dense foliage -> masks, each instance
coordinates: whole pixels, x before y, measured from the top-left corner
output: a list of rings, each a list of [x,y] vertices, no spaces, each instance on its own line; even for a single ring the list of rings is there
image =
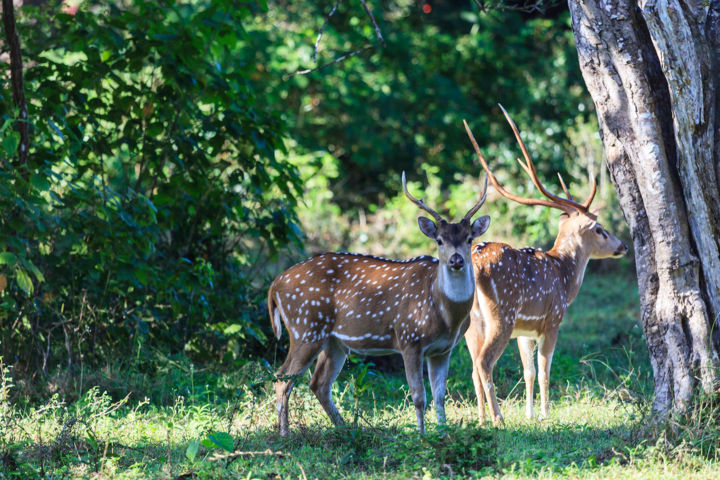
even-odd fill
[[[598,173],[600,157],[590,103],[582,87],[566,12],[558,9],[543,17],[502,10],[482,14],[472,2],[437,1],[427,14],[417,2],[403,0],[371,5],[386,45],[308,75],[291,75],[296,70],[326,63],[337,56],[378,42],[371,21],[359,5],[340,2],[318,46],[318,64],[312,63],[316,38],[335,2],[279,3],[190,0],[180,2],[135,0],[127,2],[79,2],[77,13],[62,13],[53,1],[40,8],[22,7],[18,13],[31,127],[31,148],[27,165],[18,164],[15,113],[6,79],[0,92],[2,163],[0,170],[0,354],[26,372],[57,366],[73,368],[150,346],[165,352],[189,352],[196,358],[223,360],[273,352],[263,296],[273,274],[301,256],[307,251],[343,249],[397,256],[433,252],[426,238],[416,232],[416,208],[399,194],[400,170],[407,169],[412,190],[454,217],[465,212],[479,194],[479,169],[461,124],[467,118],[502,182],[522,194],[532,194],[532,186],[514,162],[518,147],[496,104],[502,101],[520,127],[542,175],[554,184],[554,171],[562,171],[580,196],[587,188],[587,169]],[[491,199],[484,209],[493,216],[492,238],[525,241],[546,246],[553,241],[556,211],[520,207]],[[600,198],[611,203],[610,191],[601,183]]]
[[[263,286],[251,268],[255,255],[276,255],[277,246],[298,241],[299,231],[294,223],[294,197],[300,193],[296,170],[275,155],[283,149],[284,123],[259,99],[247,79],[255,67],[238,59],[235,52],[250,43],[241,23],[259,11],[228,1],[202,1],[135,1],[122,7],[102,2],[84,4],[75,16],[55,11],[24,8],[21,14],[32,145],[27,166],[11,162],[18,144],[12,125],[13,112],[9,90],[0,92],[4,147],[0,187],[0,257],[2,276],[0,348],[4,357],[30,369],[65,362],[69,366],[117,354],[147,340],[173,351],[185,349],[207,357],[254,347],[249,338],[265,339],[255,320],[262,315]]]
[[[361,250],[388,255],[415,253],[430,247],[417,232],[414,208],[399,195],[402,169],[429,201],[453,215],[462,215],[479,193],[481,170],[461,122],[467,118],[499,179],[520,194],[535,195],[534,188],[514,159],[521,154],[497,103],[505,105],[520,128],[542,176],[559,191],[555,172],[561,172],[579,197],[587,194],[589,172],[599,178],[601,203],[613,204],[612,187],[602,176],[602,154],[592,104],[583,87],[567,12],[557,8],[544,16],[501,10],[481,13],[471,1],[416,2],[405,0],[370,4],[386,44],[309,75],[290,75],[299,70],[320,66],[348,52],[379,44],[371,21],[360,6],[342,1],[328,23],[318,45],[317,63],[313,61],[317,36],[336,1],[326,0],[311,3],[277,4],[248,26],[257,49],[246,50],[247,61],[259,64],[253,79],[265,98],[280,106],[292,140],[289,159],[299,167],[307,187],[300,213],[309,237],[309,248]],[[496,220],[491,228],[492,237],[544,245],[552,244],[557,214],[549,209],[533,209],[490,200],[486,208]],[[423,12],[423,3],[433,4],[430,13]],[[618,225],[619,215],[612,218],[610,229]]]

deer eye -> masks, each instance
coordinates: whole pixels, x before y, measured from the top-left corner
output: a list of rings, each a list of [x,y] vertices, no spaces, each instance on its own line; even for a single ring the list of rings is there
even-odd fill
[[[438,238],[437,241],[438,246],[442,246],[443,244],[443,243],[442,239]]]
[[[595,230],[596,233],[600,235],[603,232],[601,227],[596,227]]]
[[[473,238],[472,237],[468,237],[467,242],[468,245],[471,245],[472,243]]]

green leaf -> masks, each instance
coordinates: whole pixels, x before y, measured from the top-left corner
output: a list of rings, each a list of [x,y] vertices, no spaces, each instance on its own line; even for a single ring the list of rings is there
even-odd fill
[[[30,182],[37,190],[46,191],[50,189],[50,183],[45,175],[39,174],[31,175]]]
[[[17,268],[16,271],[16,278],[19,286],[26,294],[31,295],[34,289],[32,281],[28,273],[24,270]]]
[[[4,265],[3,264],[11,266],[15,264],[17,262],[17,258],[16,255],[10,252],[3,252],[1,253],[0,254],[0,265]]]
[[[32,263],[31,261],[27,260],[26,260],[22,262],[25,267],[35,276],[38,282],[44,282],[45,280],[44,276],[37,266]]]
[[[198,452],[201,443],[199,439],[189,441],[185,454],[188,459],[192,462],[194,462]]]
[[[14,131],[4,137],[2,141],[3,148],[8,156],[13,156],[17,149],[20,142],[20,134]]]
[[[229,452],[234,452],[234,440],[232,436],[227,433],[223,432],[215,432],[208,435],[209,440],[213,443],[216,447],[221,448]]]
[[[236,333],[242,330],[242,325],[238,324],[232,324],[230,325],[224,329],[223,333],[226,335],[231,335]]]

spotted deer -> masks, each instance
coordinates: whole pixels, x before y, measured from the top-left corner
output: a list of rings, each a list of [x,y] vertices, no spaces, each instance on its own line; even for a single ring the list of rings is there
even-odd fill
[[[472,240],[487,231],[490,221],[488,215],[470,221],[486,199],[487,179],[482,197],[458,223],[451,223],[408,192],[403,171],[402,186],[407,198],[434,218],[418,217],[420,231],[438,244],[438,258],[423,256],[401,261],[350,253],[324,253],[292,266],[273,281],[268,292],[269,313],[274,333],[279,340],[283,323],[289,334],[289,352],[278,372],[279,381],[275,384],[280,436],[288,435],[288,402],[295,379],[304,373],[317,356],[317,362],[310,381],[311,389],[334,424],[342,424],[343,420],[331,397],[331,388],[350,351],[375,355],[399,352],[402,356],[415,410],[418,430],[424,432],[425,393],[422,360],[427,359],[430,382],[438,423],[445,424],[444,400],[450,355],[454,346],[467,328],[474,292],[474,282],[470,254]]]
[[[493,423],[503,423],[493,383],[493,368],[511,338],[517,338],[523,367],[526,390],[526,417],[533,418],[533,389],[536,373],[533,363],[534,341],[538,344],[538,362],[541,409],[541,417],[547,417],[549,410],[548,398],[549,376],[553,354],[558,336],[558,329],[567,308],[575,298],[581,286],[588,261],[592,258],[622,257],[627,251],[627,246],[598,223],[596,214],[589,211],[597,187],[593,180],[591,195],[581,204],[573,199],[560,176],[560,182],[567,199],[551,194],[538,179],[535,168],[516,126],[502,106],[501,107],[521,148],[525,161],[518,160],[536,187],[546,199],[525,198],[514,195],[500,185],[488,166],[467,123],[465,127],[479,159],[495,189],[506,198],[525,205],[545,206],[562,210],[558,234],[553,247],[547,252],[531,248],[515,249],[503,243],[479,243],[473,247],[472,253],[476,290],[469,330],[464,334],[473,364],[472,376],[478,402],[479,421],[484,423],[486,398]]]

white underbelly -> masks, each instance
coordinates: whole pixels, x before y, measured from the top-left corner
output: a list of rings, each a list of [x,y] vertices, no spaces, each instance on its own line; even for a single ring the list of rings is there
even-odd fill
[[[536,339],[540,338],[542,335],[538,331],[534,330],[524,330],[516,328],[512,330],[511,338],[526,337]]]
[[[362,355],[373,355],[378,356],[395,354],[401,351],[393,349],[371,348],[363,349],[357,348],[353,348],[345,345],[351,352]]]

